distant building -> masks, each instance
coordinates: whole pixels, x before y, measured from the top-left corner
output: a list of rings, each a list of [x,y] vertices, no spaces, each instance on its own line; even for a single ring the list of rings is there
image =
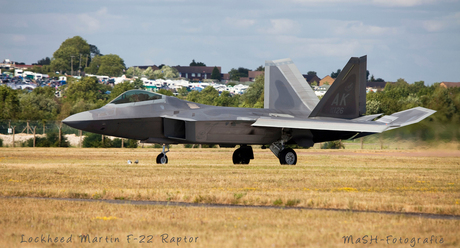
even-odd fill
[[[16,69],[20,69],[24,70],[31,69],[35,66],[42,67],[41,65],[23,65],[15,64],[14,67]]]
[[[250,81],[250,78],[248,77],[240,77],[239,83],[240,82],[246,82]]]
[[[248,71],[248,76],[249,80],[248,81],[254,82],[257,77],[264,74],[266,72],[262,71]]]
[[[368,86],[369,88],[380,89],[384,89],[387,83],[390,83],[388,82],[379,82],[371,81],[367,81],[366,85],[366,89]]]
[[[318,85],[321,80],[316,74],[313,75],[303,74],[303,76],[310,85],[314,82],[316,82]]]
[[[223,80],[228,80],[226,81],[230,80],[230,74],[228,73],[223,73],[225,74],[220,74],[222,75],[221,78]]]
[[[319,86],[326,85],[332,85],[334,83],[335,79],[328,75],[326,76],[322,79],[319,82]]]
[[[204,66],[173,66],[173,68],[177,69],[180,77],[188,79],[192,81],[200,81],[206,79],[211,79],[211,75],[214,68],[214,66],[210,67]],[[221,72],[221,67],[216,67],[219,71],[220,74]]]
[[[441,81],[440,86],[446,88],[456,87],[460,87],[460,82],[442,82]]]

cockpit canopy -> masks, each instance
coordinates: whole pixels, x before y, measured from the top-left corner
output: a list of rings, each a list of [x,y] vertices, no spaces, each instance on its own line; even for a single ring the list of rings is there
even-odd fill
[[[141,90],[131,90],[126,92],[119,96],[115,99],[110,102],[112,104],[120,104],[137,102],[155,100],[164,98],[163,97],[163,95],[147,91]]]

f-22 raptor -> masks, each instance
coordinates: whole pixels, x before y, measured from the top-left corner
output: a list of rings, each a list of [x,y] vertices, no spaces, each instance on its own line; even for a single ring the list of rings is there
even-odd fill
[[[268,146],[281,164],[296,165],[297,157],[295,151],[286,145],[293,144],[303,147],[312,147],[315,143],[345,139],[353,139],[401,127],[421,121],[436,111],[421,107],[417,107],[379,118],[382,114],[366,115],[366,72],[367,56],[351,58],[320,101],[290,58],[265,62],[264,109],[210,106],[142,90],[132,90],[125,92],[101,108],[76,114],[62,121],[69,126],[86,131],[106,135],[139,140],[146,143],[156,143],[163,144],[163,151],[157,156],[156,163],[168,164],[167,154],[170,144],[217,144],[222,147],[240,147],[234,151],[232,159],[234,164],[248,164],[254,157],[251,145],[259,145]]]

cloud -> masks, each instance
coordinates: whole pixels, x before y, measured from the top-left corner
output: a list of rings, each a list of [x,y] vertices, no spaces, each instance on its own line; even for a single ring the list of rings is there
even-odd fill
[[[291,0],[291,2],[307,5],[312,5],[335,4],[343,4],[345,5],[350,4],[354,4],[367,5],[369,4],[381,6],[396,7],[411,7],[419,5],[423,5],[436,3],[436,0],[370,0],[372,1],[364,0]]]
[[[248,28],[252,26],[256,23],[256,21],[252,19],[247,19],[231,18],[227,17],[225,20],[227,24],[228,24],[236,28]]]
[[[300,26],[297,21],[292,20],[288,19],[274,19],[270,20],[271,25],[272,26],[266,29],[259,29],[260,34],[261,33],[273,35],[292,34],[296,34],[300,32]]]
[[[357,36],[371,36],[394,35],[402,32],[403,28],[399,27],[398,28],[390,27],[383,27],[371,25],[366,25],[360,21],[342,21],[335,24],[334,33],[339,35],[343,35],[347,34]]]
[[[318,39],[314,38],[301,38],[293,36],[277,36],[275,39],[276,44],[278,44],[280,48],[284,48],[288,50],[291,57],[302,57],[306,56],[315,57],[329,56],[336,57],[349,57],[355,55],[360,51],[370,50],[373,46],[368,41],[364,40],[348,39],[348,40],[333,38],[322,38]]]
[[[377,5],[387,6],[392,7],[411,7],[421,5],[432,4],[436,2],[435,0],[372,0],[373,3]]]
[[[365,2],[362,0],[289,0],[292,2],[307,5],[316,5],[332,3],[342,3],[346,4],[350,3],[354,3]]]
[[[202,28],[200,27],[189,27],[187,28],[182,28],[182,29],[185,33],[192,34],[198,34],[202,32]]]
[[[37,28],[47,30],[42,32],[54,33],[58,32],[62,34],[63,30],[68,33],[91,34],[97,33],[103,31],[112,30],[115,28],[119,29],[123,28],[118,21],[122,18],[119,16],[111,15],[106,7],[101,7],[99,10],[95,11],[79,13],[47,13],[45,14],[41,13],[29,15],[27,19],[30,24],[30,28],[37,29]],[[31,22],[31,20],[40,20],[40,22]]]
[[[11,38],[12,41],[15,42],[23,42],[27,41],[26,36],[24,35],[12,35]]]
[[[101,22],[96,18],[85,13],[86,14],[83,14],[77,15],[78,25],[75,25],[76,30],[81,32],[84,31],[91,33],[93,33],[101,29]]]
[[[458,28],[460,27],[460,11],[450,15],[444,16],[443,16],[433,20],[423,21],[422,25],[425,30],[431,32],[437,32],[449,29]]]

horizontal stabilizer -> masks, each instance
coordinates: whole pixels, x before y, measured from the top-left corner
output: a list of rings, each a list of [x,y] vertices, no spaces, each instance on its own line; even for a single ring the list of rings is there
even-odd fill
[[[389,126],[383,123],[373,122],[369,121],[363,122],[357,122],[352,120],[336,119],[303,119],[281,118],[277,118],[261,117],[251,126],[266,127],[288,128],[301,129],[324,130],[333,131],[344,131],[361,132],[380,133],[386,130]]]
[[[396,128],[401,127],[420,122],[421,121],[436,112],[437,111],[421,107],[416,107],[411,109],[398,112],[388,116],[385,116],[375,121],[377,122],[384,123],[390,126],[387,130],[390,130]]]

